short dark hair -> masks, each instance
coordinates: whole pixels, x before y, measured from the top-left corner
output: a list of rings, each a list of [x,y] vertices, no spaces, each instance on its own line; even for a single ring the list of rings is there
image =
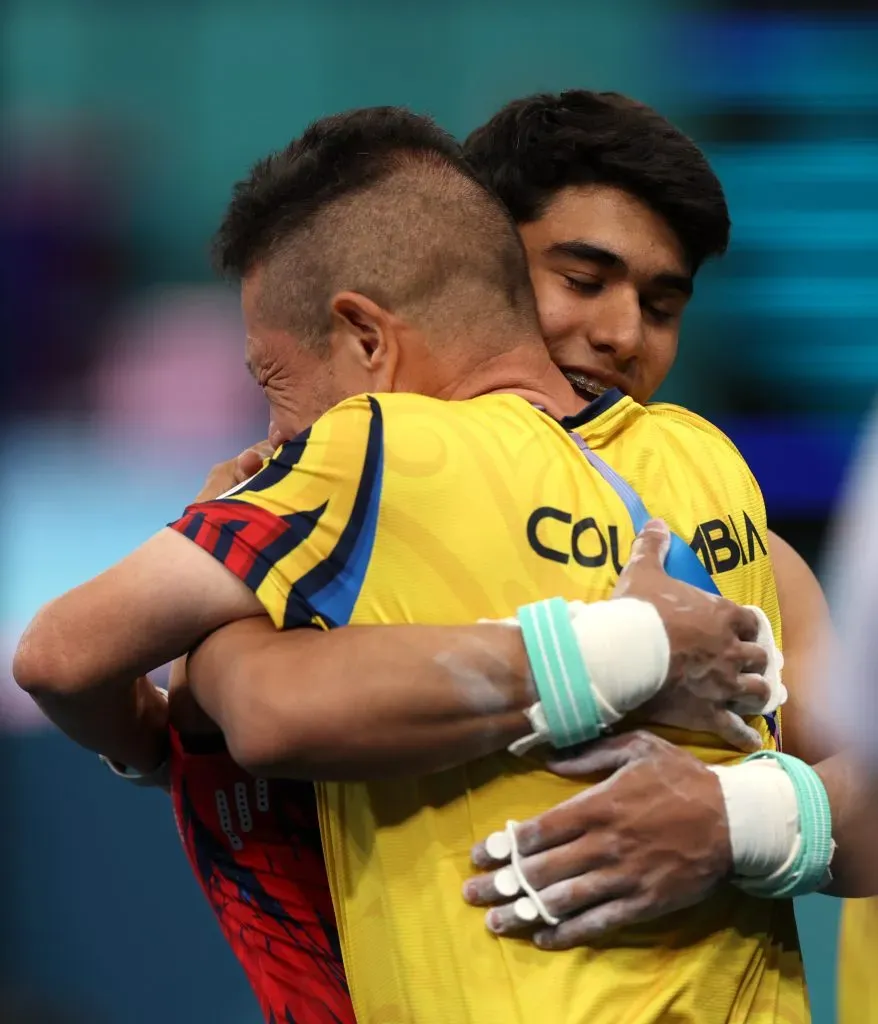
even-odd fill
[[[509,103],[465,140],[464,153],[481,180],[501,198],[519,225],[539,219],[557,193],[568,187],[596,184],[614,186],[627,191],[664,217],[680,240],[693,272],[709,257],[723,255],[728,245],[731,224],[722,186],[699,147],[651,107],[616,93],[571,90],[555,94],[538,94]]]
[[[460,145],[430,119],[393,106],[353,110],[317,121],[287,147],[256,163],[247,178],[237,184],[214,243],[214,262],[222,274],[242,278],[258,266],[265,269],[261,311],[267,322],[295,331],[317,345],[329,329],[331,297],[341,290],[355,290],[394,311],[442,316],[444,326],[456,316],[474,317],[523,308],[533,315],[533,299],[524,252],[515,224],[501,202],[481,184],[463,157]],[[445,296],[450,286],[455,289],[451,301]]]

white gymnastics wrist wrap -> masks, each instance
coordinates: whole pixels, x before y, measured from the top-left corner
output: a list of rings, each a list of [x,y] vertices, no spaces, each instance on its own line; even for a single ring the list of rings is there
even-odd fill
[[[657,693],[666,679],[670,661],[670,644],[664,624],[656,608],[650,603],[634,598],[621,598],[614,600],[588,604],[580,601],[568,602],[568,612],[581,655],[590,673],[595,696],[604,726],[610,726]]]
[[[728,819],[735,884],[747,893],[768,898],[787,898],[817,891],[831,880],[829,869],[834,847],[831,836],[831,819],[828,799],[818,775],[808,766],[791,756],[763,751],[737,765],[711,767],[720,782]]]
[[[540,701],[526,712],[534,732],[509,747],[512,752],[520,755],[541,742],[562,748],[593,740],[630,710],[645,702],[660,689],[669,668],[670,650],[666,629],[654,605],[630,597],[589,604],[557,598],[524,606],[517,615]]]

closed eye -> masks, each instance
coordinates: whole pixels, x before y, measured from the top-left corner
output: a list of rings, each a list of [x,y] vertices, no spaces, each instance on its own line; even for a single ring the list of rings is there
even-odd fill
[[[650,301],[641,299],[641,308],[648,317],[658,324],[669,324],[680,317],[684,303],[681,303],[678,296],[672,297],[663,297]],[[671,308],[667,308],[656,304],[660,302],[668,304]]]
[[[644,304],[643,309],[656,323],[665,324],[674,320],[679,314],[659,309],[649,304]]]
[[[566,275],[562,275],[565,282],[565,286],[580,294],[592,296],[598,294],[601,290],[603,286],[602,282],[591,280],[583,280]]]

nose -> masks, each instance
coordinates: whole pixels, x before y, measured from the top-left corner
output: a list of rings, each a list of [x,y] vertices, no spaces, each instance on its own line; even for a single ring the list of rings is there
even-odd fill
[[[590,344],[594,350],[610,356],[618,363],[626,363],[638,354],[643,340],[643,325],[639,297],[635,289],[623,286],[607,290],[601,298],[600,308],[596,309],[587,333]]]

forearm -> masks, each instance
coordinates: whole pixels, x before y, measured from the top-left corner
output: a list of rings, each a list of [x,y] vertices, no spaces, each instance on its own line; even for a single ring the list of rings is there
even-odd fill
[[[165,529],[119,564],[46,605],[37,614],[20,641],[12,671],[20,686],[41,701],[47,698],[57,701],[85,692],[129,687],[131,681],[187,653],[202,637],[225,624],[245,616],[261,613],[261,606],[253,593],[210,555],[178,533]]]
[[[144,676],[164,662],[166,636],[145,634],[128,648],[123,641],[132,624],[122,627],[118,620],[106,622],[96,615],[90,620],[88,596],[81,606],[75,591],[44,609],[35,619],[20,644],[12,667],[16,680],[55,725],[77,744],[143,772],[151,770],[164,758],[162,746],[166,738],[167,702]],[[90,626],[81,627],[83,613]],[[136,611],[131,611],[132,621],[136,621]]]
[[[839,754],[814,766],[824,785],[831,807],[834,839],[837,845],[831,868],[833,879],[832,885],[823,891],[831,895],[845,897],[862,897],[876,894],[874,870],[870,870],[875,857],[876,819],[878,812],[875,802],[875,789],[869,786],[866,774],[848,754]],[[873,884],[867,884],[871,876]]]
[[[279,635],[268,622],[251,619],[228,627],[211,636],[189,659],[189,684],[200,706],[223,730],[233,757],[256,774],[277,777],[348,780],[435,772],[503,749],[532,730],[523,712],[536,701],[525,649],[518,628],[495,624],[454,627],[404,626],[348,627],[326,634],[309,630]]]
[[[164,760],[166,753],[168,702],[144,676],[132,684],[107,691],[84,690],[60,697],[47,693],[35,698],[42,710],[57,727],[78,744],[143,773],[151,771]]]
[[[787,706],[783,711],[784,749],[812,766],[822,781],[828,797],[832,816],[833,838],[837,845],[831,868],[834,882],[824,891],[829,895],[853,897],[872,894],[864,882],[877,876],[868,869],[873,861],[878,830],[875,823],[878,818],[877,794],[869,785],[868,774],[849,753],[839,753],[834,738],[826,739],[824,732],[816,728],[812,719],[796,706],[801,702],[795,699],[790,701],[797,713],[789,716]],[[791,690],[792,698],[798,695]]]
[[[44,607],[29,626],[19,644],[13,663],[14,678],[57,726],[78,743],[139,770],[155,767],[155,755],[166,711],[164,700],[140,677],[190,650],[208,632],[259,607],[256,597],[213,558],[174,531],[163,531],[123,562]]]

